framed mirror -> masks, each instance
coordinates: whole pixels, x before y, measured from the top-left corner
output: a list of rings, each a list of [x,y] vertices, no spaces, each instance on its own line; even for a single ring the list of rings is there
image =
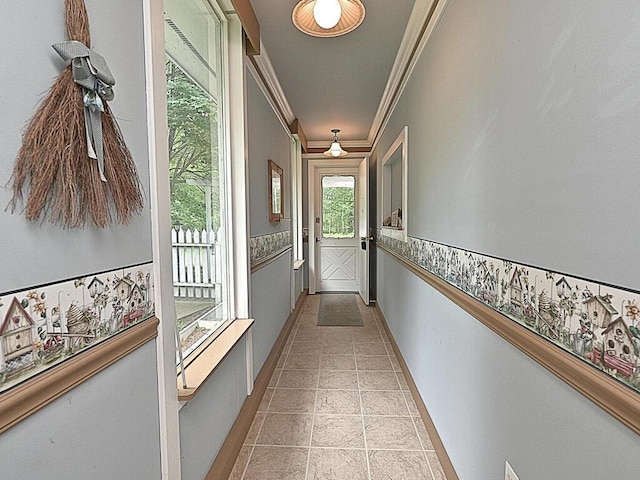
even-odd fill
[[[283,187],[284,181],[282,168],[270,159],[268,161],[268,185],[269,207],[269,222],[279,222],[284,216],[284,206]]]

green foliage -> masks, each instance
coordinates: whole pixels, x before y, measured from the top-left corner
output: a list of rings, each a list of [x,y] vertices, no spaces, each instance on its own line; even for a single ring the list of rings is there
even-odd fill
[[[168,59],[166,63],[167,90],[168,141],[170,164],[171,212],[173,224],[189,228],[204,229],[206,224],[205,189],[202,183],[212,183],[212,227],[215,231],[219,226],[220,211],[218,144],[218,110],[215,101],[195,82],[190,78],[174,63]],[[198,180],[200,185],[188,184]]]
[[[355,236],[355,197],[353,188],[343,187],[323,187],[323,236],[327,237],[342,238],[350,238]]]

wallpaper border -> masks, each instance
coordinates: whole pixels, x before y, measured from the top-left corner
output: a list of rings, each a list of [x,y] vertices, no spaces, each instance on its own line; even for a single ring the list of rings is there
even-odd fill
[[[290,230],[283,231],[259,236],[251,237],[249,246],[250,252],[250,260],[251,270],[254,271],[265,265],[287,251],[292,248],[291,234]]]
[[[639,319],[635,315],[640,296],[637,292],[563,274],[558,280],[555,272],[527,266],[445,245],[412,237],[406,243],[379,236],[377,246],[397,260],[470,314],[636,432],[640,434],[640,396],[637,385],[639,373],[637,368],[638,354],[635,338],[622,315],[629,318],[633,327]],[[614,341],[612,352],[619,348],[624,361],[623,345],[632,345],[630,352],[633,370],[628,377],[629,362],[620,362],[615,358],[605,360],[608,350],[598,347],[598,343]],[[622,298],[623,313],[618,319],[614,299]],[[579,326],[573,333],[570,327],[559,328],[559,320],[569,325],[577,321]],[[587,325],[599,311],[596,318],[607,326]],[[518,296],[518,286],[526,288],[528,297]],[[506,287],[500,280],[500,273],[506,270]],[[469,265],[474,265],[473,274],[469,273]],[[465,261],[461,261],[461,253],[466,254]],[[558,288],[555,300],[552,290]],[[545,283],[549,285],[549,291],[543,289]],[[573,297],[576,290],[581,296]],[[513,294],[516,303],[510,302]],[[518,309],[517,300],[523,308]]]

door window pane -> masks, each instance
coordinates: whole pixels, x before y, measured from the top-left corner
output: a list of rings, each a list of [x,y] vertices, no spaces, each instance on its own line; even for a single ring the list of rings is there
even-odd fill
[[[324,176],[322,179],[322,236],[326,238],[355,238],[355,176]]]

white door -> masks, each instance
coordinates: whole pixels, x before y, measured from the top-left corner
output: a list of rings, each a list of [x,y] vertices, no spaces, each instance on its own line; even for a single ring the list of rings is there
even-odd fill
[[[316,193],[316,203],[317,209],[315,234],[317,267],[316,271],[319,275],[319,290],[324,292],[333,291],[358,291],[359,258],[358,251],[360,245],[359,241],[358,208],[358,171],[353,169],[326,170],[318,170],[318,179]]]
[[[369,159],[368,157],[361,161],[358,171],[358,229],[359,235],[358,262],[359,274],[358,272],[359,286],[358,291],[364,303],[368,306],[370,301],[369,294],[370,290],[369,265],[370,236],[369,227],[369,201],[368,197],[369,187],[368,183],[369,175]]]

